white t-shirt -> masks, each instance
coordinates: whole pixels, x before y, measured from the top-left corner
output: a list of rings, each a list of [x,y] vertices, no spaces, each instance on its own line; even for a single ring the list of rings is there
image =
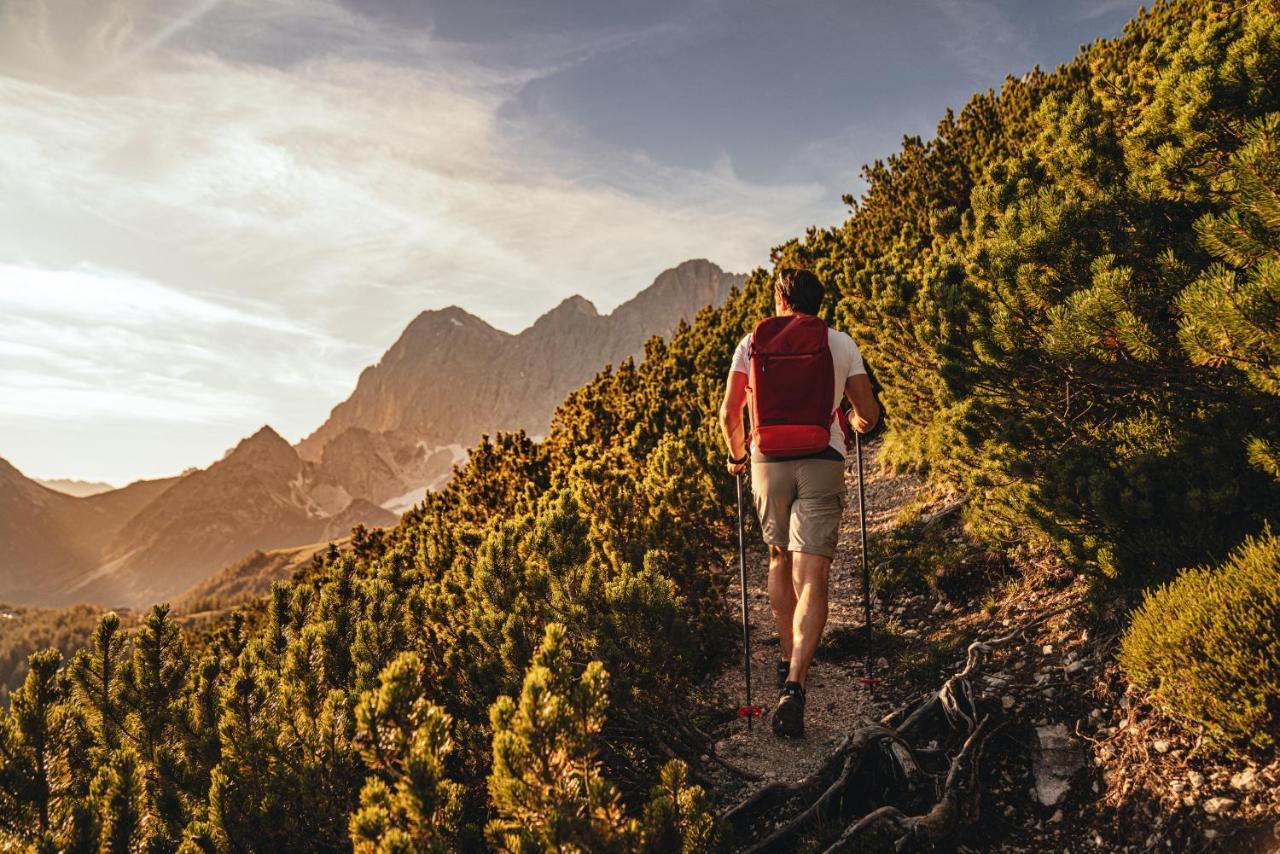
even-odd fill
[[[832,411],[839,407],[847,378],[866,373],[864,363],[857,345],[850,336],[843,332],[828,327],[828,342],[833,361],[834,397],[832,404]],[[749,374],[749,368],[751,335],[749,332],[736,347],[731,365],[730,371]],[[833,420],[830,431],[830,446],[845,456],[845,439],[838,420]]]

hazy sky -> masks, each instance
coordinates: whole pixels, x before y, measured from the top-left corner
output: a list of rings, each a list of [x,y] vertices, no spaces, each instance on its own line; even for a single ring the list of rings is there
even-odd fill
[[[294,441],[314,429],[418,311],[455,304],[513,332],[570,294],[583,293],[606,312],[680,260],[704,256],[737,273],[767,262],[768,248],[812,225],[842,220],[841,193],[860,191],[860,164],[891,154],[904,133],[930,135],[943,111],[1012,74],[1068,61],[1081,42],[1116,34],[1138,4],[1113,0],[828,0],[710,0],[706,2],[556,0],[0,0],[0,453],[32,477],[67,476],[121,482],[206,465],[264,422]]]

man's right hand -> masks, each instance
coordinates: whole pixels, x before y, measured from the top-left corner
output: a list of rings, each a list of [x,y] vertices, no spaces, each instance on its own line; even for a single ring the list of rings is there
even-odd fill
[[[853,406],[850,415],[850,425],[857,433],[865,435],[876,430],[881,419],[880,407],[875,398],[871,382],[866,373],[852,375],[846,380],[845,395]]]
[[[727,470],[731,475],[738,476],[746,474],[750,459],[748,454],[744,453],[742,457],[738,459],[730,458],[727,463]]]

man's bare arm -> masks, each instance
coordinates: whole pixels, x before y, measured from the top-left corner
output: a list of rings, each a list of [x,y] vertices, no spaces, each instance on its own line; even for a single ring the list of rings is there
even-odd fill
[[[725,393],[720,412],[720,420],[722,431],[728,450],[728,454],[731,459],[740,459],[746,455],[746,447],[743,420],[743,408],[746,402],[747,375],[738,371],[731,371],[726,382]],[[745,466],[737,467],[730,465],[730,472],[736,474],[744,470]]]
[[[870,381],[866,374],[856,374],[847,378],[845,385],[845,395],[853,406],[852,426],[858,433],[865,433],[872,429],[880,418],[880,409],[874,398]]]

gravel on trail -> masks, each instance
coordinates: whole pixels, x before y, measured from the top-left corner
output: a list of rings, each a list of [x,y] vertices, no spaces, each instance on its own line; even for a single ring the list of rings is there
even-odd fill
[[[768,557],[756,525],[749,519],[747,530],[748,609],[750,618],[753,703],[764,710],[749,732],[745,718],[730,724],[727,735],[716,742],[716,754],[743,769],[762,776],[765,781],[796,781],[815,771],[843,737],[889,711],[889,698],[878,698],[881,688],[862,684],[864,665],[861,658],[838,661],[825,660],[821,646],[811,667],[806,691],[805,738],[787,740],[773,735],[768,718],[777,702],[776,673],[779,645],[767,594]],[[824,637],[841,632],[863,631],[863,609],[856,465],[851,461],[846,474],[846,491],[838,549],[830,574],[829,615]],[[922,482],[917,476],[886,471],[876,465],[874,450],[864,452],[864,476],[867,502],[868,548],[874,566],[877,533],[888,530],[903,506],[915,499]],[[730,710],[745,704],[745,684],[740,656],[732,660],[715,681],[714,690]],[[736,613],[741,594],[736,571],[728,594]],[[881,604],[875,600],[873,590],[873,621],[883,619]]]

